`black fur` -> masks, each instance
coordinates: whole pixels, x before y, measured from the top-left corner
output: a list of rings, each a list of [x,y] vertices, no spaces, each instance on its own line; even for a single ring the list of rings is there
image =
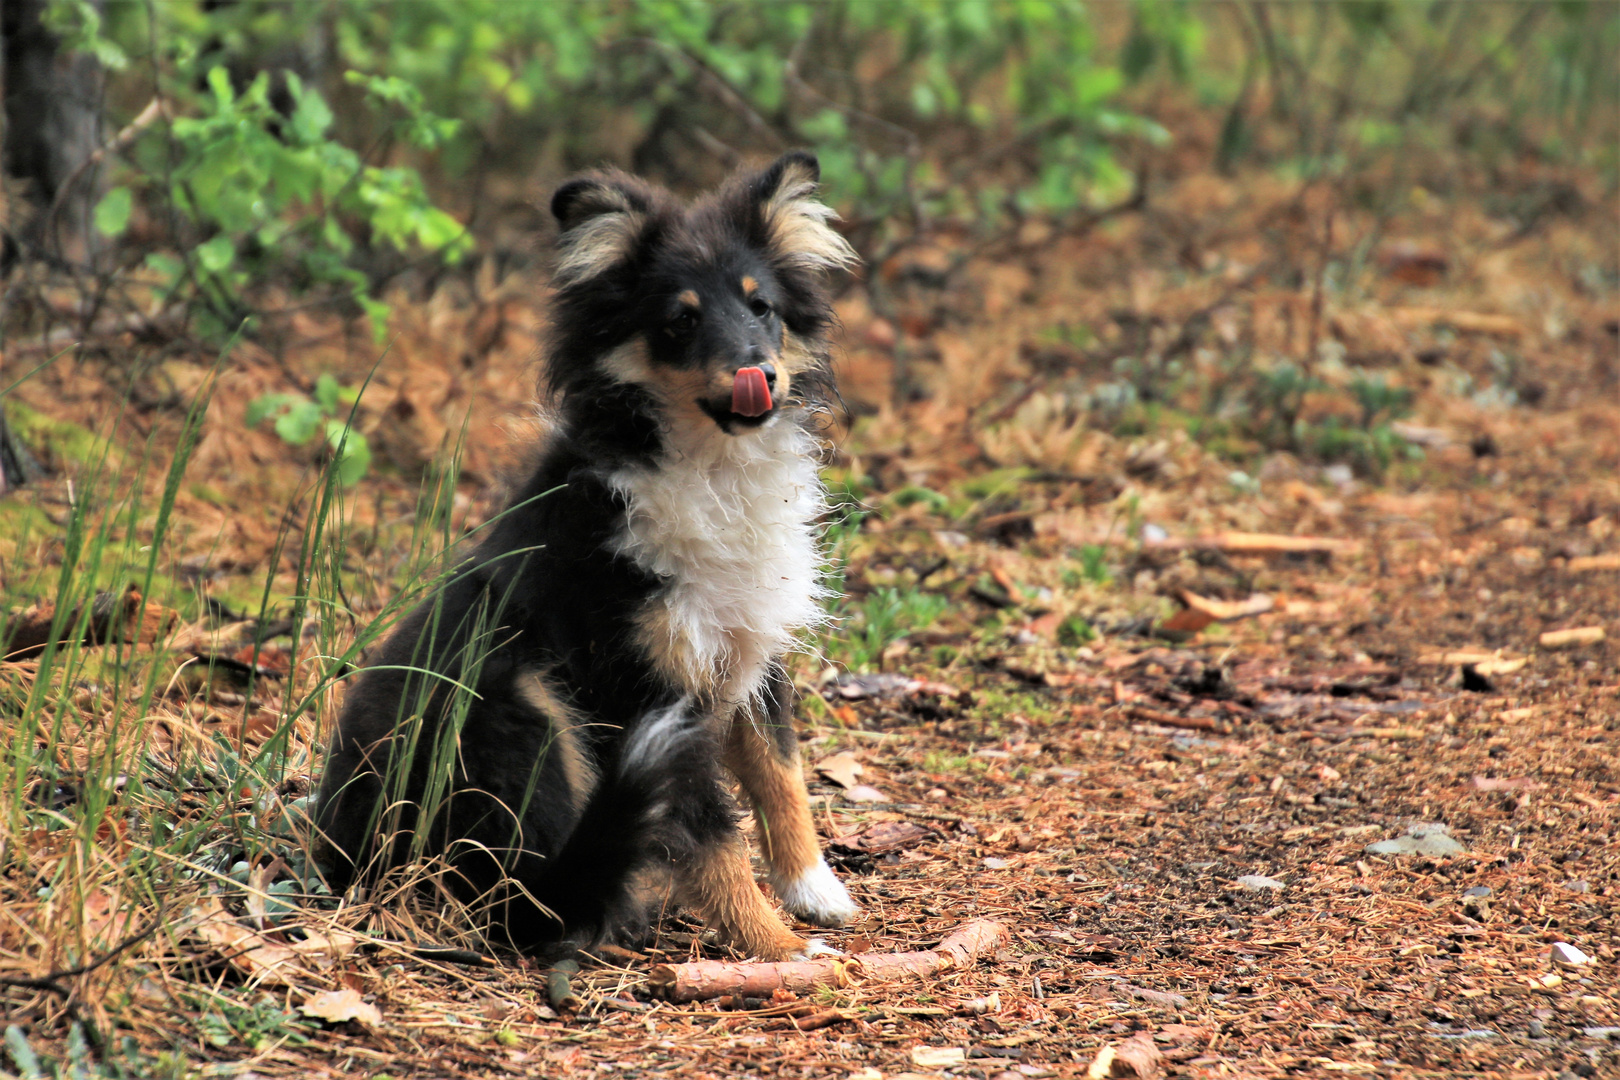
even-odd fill
[[[703,702],[662,676],[635,641],[632,618],[662,583],[607,546],[623,525],[625,507],[606,480],[615,469],[656,461],[663,447],[663,419],[653,394],[605,375],[599,359],[629,342],[644,341],[653,363],[676,369],[722,353],[737,366],[757,362],[761,342],[788,331],[817,358],[813,369],[797,373],[778,423],[809,423],[832,388],[824,341],[833,316],[819,275],[775,248],[763,208],[790,169],[815,174],[815,158],[799,153],[732,182],[688,208],[663,191],[616,171],[587,175],[563,185],[551,201],[566,245],[603,213],[622,215],[628,237],[622,256],[584,279],[566,280],[552,301],[553,331],[545,375],[558,423],[532,475],[443,587],[405,619],[350,688],[328,756],[318,807],[331,883],[338,890],[407,863],[415,854],[443,858],[460,899],[486,906],[490,920],[519,949],[534,950],[560,940],[588,940],[640,921],[630,883],[640,870],[682,858],[732,833],[735,813]],[[552,720],[522,688],[539,671],[585,724],[575,730],[583,758],[601,778],[586,799],[574,798]],[[793,750],[788,687],[781,679],[769,688],[778,744]],[[675,298],[689,288],[704,295],[703,320],[689,333],[675,332]],[[750,311],[720,286],[745,274],[757,280],[769,311]],[[656,760],[628,761],[639,736],[661,721]]]

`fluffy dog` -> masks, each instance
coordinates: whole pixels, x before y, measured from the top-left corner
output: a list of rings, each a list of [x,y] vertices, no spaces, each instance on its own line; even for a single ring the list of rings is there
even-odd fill
[[[557,421],[527,484],[435,595],[406,618],[350,690],[328,756],[317,812],[335,888],[424,856],[441,859],[460,898],[481,907],[516,948],[537,950],[649,925],[640,899],[649,870],[670,870],[674,896],[740,949],[765,959],[804,955],[807,943],[782,924],[755,884],[722,766],[738,779],[754,810],[772,888],[789,912],[820,927],[844,924],[857,909],[820,854],[802,777],[783,655],[823,617],[817,520],[823,505],[816,420],[832,390],[826,343],[832,319],[823,276],[856,260],[815,197],[820,167],[812,154],[794,152],[686,207],[660,189],[615,170],[584,175],[561,186],[550,205],[562,231],[546,377]]]

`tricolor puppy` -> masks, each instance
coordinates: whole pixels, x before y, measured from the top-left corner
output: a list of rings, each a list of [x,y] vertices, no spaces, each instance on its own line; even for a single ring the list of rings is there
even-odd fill
[[[815,196],[820,170],[812,154],[792,153],[690,205],[619,171],[589,174],[564,184],[551,203],[562,232],[547,380],[558,420],[531,478],[445,585],[399,626],[349,692],[328,756],[318,811],[336,887],[425,855],[443,858],[460,898],[483,908],[517,948],[534,949],[649,925],[641,902],[650,870],[668,869],[674,896],[748,954],[777,959],[806,951],[756,887],[723,768],[737,778],[753,807],[772,889],[788,911],[817,926],[842,925],[857,909],[820,854],[801,775],[784,654],[823,617],[816,521],[822,507],[815,422],[832,390],[826,343],[832,318],[822,277],[856,258]]]

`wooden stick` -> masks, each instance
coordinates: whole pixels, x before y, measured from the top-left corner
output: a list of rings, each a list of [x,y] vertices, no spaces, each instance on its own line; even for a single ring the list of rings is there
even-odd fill
[[[673,1001],[705,1000],[725,995],[768,998],[776,991],[805,992],[819,986],[843,987],[868,982],[885,982],[909,976],[925,977],[947,970],[969,966],[979,955],[993,948],[1006,935],[1006,927],[997,921],[980,919],[966,924],[947,937],[936,949],[909,953],[867,953],[814,960],[767,963],[737,963],[721,961],[701,961],[656,966],[649,974],[649,984],[656,992]]]
[[[1191,549],[1212,549],[1235,555],[1352,554],[1362,549],[1358,541],[1316,537],[1308,537],[1228,531],[1208,536],[1189,538],[1169,538],[1144,545],[1151,548],[1172,550]]]

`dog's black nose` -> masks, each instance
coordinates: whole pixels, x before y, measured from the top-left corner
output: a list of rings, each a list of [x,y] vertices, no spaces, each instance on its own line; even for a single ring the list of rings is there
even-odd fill
[[[757,365],[764,375],[768,387],[773,388],[776,381],[776,373],[773,365],[768,362],[763,362]]]

